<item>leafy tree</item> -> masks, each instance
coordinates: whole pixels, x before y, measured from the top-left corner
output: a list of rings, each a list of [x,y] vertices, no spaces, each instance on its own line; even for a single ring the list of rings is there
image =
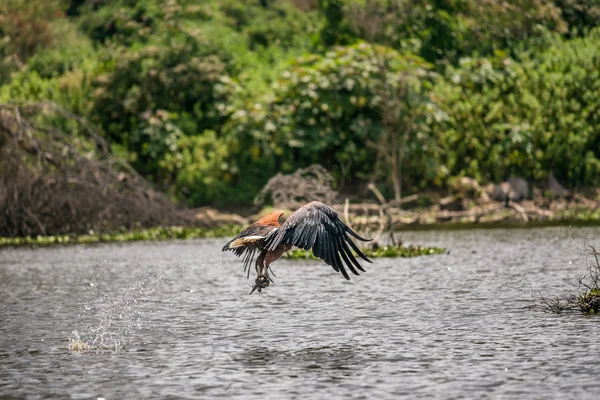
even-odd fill
[[[402,106],[407,119],[424,129],[411,128],[411,134],[426,133],[425,118],[412,118],[424,111],[421,105],[427,98],[421,94],[421,79],[427,74],[428,65],[417,57],[404,57],[392,50],[362,43],[354,46],[337,48],[323,56],[312,56],[299,60],[288,69],[277,84],[274,95],[263,103],[254,103],[233,112],[231,119],[224,127],[224,137],[229,143],[230,152],[229,171],[233,183],[250,180],[257,183],[253,190],[259,189],[269,177],[279,171],[289,171],[318,162],[330,169],[337,170],[338,178],[355,177],[363,179],[378,179],[387,184],[390,176],[388,154],[379,150],[389,145],[384,136],[384,112],[382,91],[400,87],[401,94],[397,104]],[[409,148],[426,160],[429,147],[415,143]],[[388,70],[381,68],[379,54],[384,56]]]
[[[173,147],[176,143],[179,132],[192,135],[200,133],[207,129],[218,129],[224,120],[226,107],[220,105],[228,99],[222,89],[225,66],[216,55],[203,55],[194,43],[171,46],[167,51],[161,51],[159,47],[149,46],[135,52],[124,53],[115,63],[114,71],[97,79],[94,106],[91,112],[97,122],[112,140],[123,145],[133,156],[134,164],[139,171],[157,180],[159,161],[165,154],[177,150]]]

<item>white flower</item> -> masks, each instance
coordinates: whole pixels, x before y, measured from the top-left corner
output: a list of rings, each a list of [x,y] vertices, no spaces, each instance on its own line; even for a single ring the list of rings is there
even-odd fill
[[[267,121],[265,125],[265,130],[268,132],[274,132],[276,130],[276,126],[270,121]]]

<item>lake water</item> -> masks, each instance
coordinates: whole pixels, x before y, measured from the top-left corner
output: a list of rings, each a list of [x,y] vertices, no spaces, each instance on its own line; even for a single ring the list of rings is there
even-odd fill
[[[539,398],[597,398],[600,354],[600,318],[576,314],[553,315],[523,309],[531,303],[532,288],[548,294],[571,294],[577,291],[577,277],[585,272],[585,256],[572,244],[567,227],[514,230],[481,230],[402,233],[406,242],[447,247],[450,254],[409,259],[379,259],[366,267],[367,272],[349,283],[321,262],[280,260],[274,266],[276,284],[252,297],[238,258],[220,251],[225,239],[0,250],[0,397],[27,398],[121,399],[126,398],[213,398],[266,399],[293,398],[330,399],[347,398]],[[573,228],[573,237],[600,243],[600,228]],[[69,341],[78,337],[96,349],[80,353],[68,350]]]

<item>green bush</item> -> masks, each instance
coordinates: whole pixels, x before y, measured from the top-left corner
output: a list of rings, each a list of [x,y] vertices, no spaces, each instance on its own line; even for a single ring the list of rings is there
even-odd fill
[[[88,44],[75,46],[71,42],[69,46],[62,46],[44,51],[39,52],[31,57],[28,62],[26,67],[27,71],[34,72],[38,74],[42,79],[49,79],[62,76],[78,68],[83,64],[88,64],[95,63],[97,55]]]
[[[180,136],[180,132],[190,135],[198,134],[207,129],[218,129],[224,120],[227,107],[222,104],[227,102],[226,93],[222,88],[224,86],[225,66],[216,55],[203,55],[194,43],[164,49],[154,46],[148,46],[138,51],[125,52],[115,63],[114,71],[96,80],[95,99],[92,114],[95,122],[99,124],[110,139],[122,145],[133,154],[135,168],[154,179],[159,168],[158,163],[165,153],[174,151],[173,145],[178,140],[171,135]]]
[[[403,0],[319,0],[318,4],[325,20],[321,33],[321,41],[327,46],[353,43],[359,38],[387,45],[399,50],[408,49],[419,54],[427,61],[437,63],[441,66],[448,64],[456,65],[462,57],[477,55],[488,56],[500,49],[509,53],[521,47],[524,42],[536,41],[545,31],[565,33],[571,28],[562,17],[560,6],[573,10],[578,7],[563,3],[579,2],[581,0],[564,0],[555,2],[531,0],[511,0],[499,2],[471,0],[455,1]],[[584,24],[589,20],[581,21],[580,17],[572,22],[578,26]],[[596,23],[590,17],[589,24]]]
[[[44,78],[35,70],[25,69],[19,72],[13,73],[11,81],[5,85],[0,87],[0,101],[21,103],[42,101],[47,100],[56,102],[68,110],[82,116],[88,116],[94,102],[93,93],[93,85],[95,77],[106,71],[108,67],[94,58],[90,58],[82,61],[61,75],[50,78]]]
[[[207,131],[197,136],[182,136],[177,143],[178,152],[169,153],[165,158],[162,164],[163,169],[174,172],[175,179],[173,188],[177,191],[174,195],[194,206],[210,203],[217,204],[240,204],[248,200],[248,195],[253,195],[246,182],[240,182],[235,186],[233,182],[233,175],[239,173],[234,166],[230,165],[230,150],[226,142],[220,139],[214,131]]]
[[[445,167],[439,172],[446,178],[454,176],[471,176],[483,181],[500,181],[514,174],[535,181],[544,180],[552,170],[557,178],[569,186],[596,185],[600,167],[600,103],[597,94],[600,87],[600,29],[585,37],[569,41],[556,37],[549,49],[540,54],[523,54],[521,63],[508,58],[486,59],[465,59],[459,68],[448,69],[446,80],[440,81],[435,91],[438,100],[450,117],[450,124],[436,127],[437,142],[445,149],[441,164]]]
[[[3,0],[0,4],[0,85],[7,82],[11,79],[11,73],[22,69],[29,59],[39,51],[56,46],[64,37],[63,32],[58,32],[53,25],[67,22],[61,10],[61,0]]]
[[[235,0],[221,0],[218,7],[225,17],[224,22],[237,31],[244,33],[247,41],[248,48],[252,50],[262,47],[276,46],[284,48],[301,47],[306,46],[306,39],[315,27],[311,16],[297,9],[289,2],[283,1],[249,0],[242,2]]]
[[[307,47],[307,34],[300,34],[311,26],[309,17],[285,2],[255,2],[213,1],[198,5],[182,1],[170,1],[167,7],[157,0],[147,0],[140,2],[123,1],[102,4],[82,16],[83,25],[92,38],[107,45],[105,54],[114,62],[113,70],[96,80],[94,108],[90,111],[94,121],[101,126],[107,136],[126,150],[132,163],[139,172],[195,204],[222,192],[213,188],[205,188],[203,182],[208,181],[220,186],[227,183],[206,175],[206,160],[190,145],[206,143],[204,131],[219,132],[234,106],[256,89],[267,90],[266,83],[286,58],[288,47],[296,50]],[[175,158],[187,160],[191,165],[174,162]],[[228,148],[227,141],[222,141],[214,146]],[[209,170],[221,171],[220,165]],[[189,136],[199,135],[198,140]],[[178,157],[171,156],[182,151]],[[197,185],[190,189],[191,182]]]
[[[302,12],[293,6],[289,0],[249,0],[241,2],[236,0],[212,0],[205,6],[209,11],[210,17],[200,22],[191,20],[188,24],[193,32],[197,32],[200,39],[227,54],[228,58],[224,60],[229,69],[230,75],[235,77],[242,85],[248,97],[256,97],[270,91],[270,85],[279,78],[291,59],[304,55],[312,51],[319,24],[319,16],[313,12]]]
[[[160,30],[163,23],[176,18],[181,6],[179,1],[169,1],[164,7],[161,2],[153,0],[138,1],[134,0],[118,0],[113,2],[103,1],[95,2],[77,9],[81,16],[81,28],[93,40],[103,44],[110,41],[125,45],[132,45],[137,42],[147,43]]]

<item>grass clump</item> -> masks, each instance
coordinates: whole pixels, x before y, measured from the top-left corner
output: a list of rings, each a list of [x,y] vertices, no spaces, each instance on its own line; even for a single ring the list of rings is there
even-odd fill
[[[539,293],[534,304],[528,308],[533,309],[537,309],[546,312],[559,314],[570,311],[579,311],[588,314],[596,314],[600,313],[600,252],[590,245],[585,242],[583,245],[576,244],[586,255],[586,259],[587,273],[578,279],[580,292],[578,295],[571,295],[567,297],[561,297],[557,296],[551,297],[545,297]]]

